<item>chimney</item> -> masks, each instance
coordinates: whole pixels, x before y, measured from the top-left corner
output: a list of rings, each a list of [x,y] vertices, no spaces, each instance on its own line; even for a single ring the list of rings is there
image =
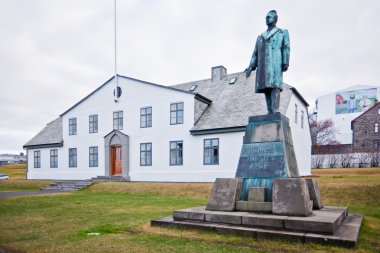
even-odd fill
[[[227,74],[227,70],[224,66],[220,65],[221,66],[212,67],[212,71],[211,80],[213,82],[215,81],[219,81],[223,79]]]

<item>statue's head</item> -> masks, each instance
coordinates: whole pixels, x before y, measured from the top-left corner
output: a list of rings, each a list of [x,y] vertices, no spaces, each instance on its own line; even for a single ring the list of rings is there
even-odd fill
[[[276,25],[278,18],[278,16],[276,10],[272,10],[270,11],[269,11],[266,17],[266,24],[269,26]]]

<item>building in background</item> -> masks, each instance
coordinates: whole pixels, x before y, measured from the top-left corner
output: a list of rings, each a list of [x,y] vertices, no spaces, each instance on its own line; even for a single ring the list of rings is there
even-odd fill
[[[374,106],[364,112],[353,120],[351,126],[353,134],[353,151],[365,151],[380,150],[380,133],[379,129],[380,119],[380,102],[377,102]]]
[[[163,181],[212,182],[217,178],[233,178],[237,168],[245,130],[249,116],[267,114],[264,94],[254,94],[255,74],[247,79],[244,73],[239,73],[227,75],[227,70],[222,66],[212,67],[211,79],[203,80],[171,86],[163,86],[123,76],[118,76],[119,89],[115,88],[114,78],[110,79],[86,97],[74,105],[49,124],[33,138],[24,145],[28,158],[27,179],[88,179],[92,177],[118,175],[133,181]],[[299,169],[301,175],[310,175],[311,153],[311,141],[307,107],[307,103],[295,88],[285,84],[281,97],[280,112],[288,117],[293,137],[293,142]],[[114,94],[119,96],[115,101]]]
[[[0,154],[0,165],[8,164],[21,163],[26,163],[27,159],[27,156],[22,153],[22,151],[19,155],[11,154]]]
[[[337,141],[342,144],[352,144],[353,140],[353,136],[351,128],[351,121],[358,117],[360,115],[368,110],[377,102],[380,95],[380,86],[371,86],[357,85],[339,91],[333,92],[317,98],[315,103],[314,114],[313,116],[319,121],[328,119],[332,119],[336,128],[340,131],[336,137]]]

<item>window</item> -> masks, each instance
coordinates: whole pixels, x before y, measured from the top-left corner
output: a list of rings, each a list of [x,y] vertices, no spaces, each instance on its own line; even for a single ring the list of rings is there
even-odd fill
[[[98,115],[90,115],[89,118],[89,133],[97,133],[98,131]]]
[[[192,85],[190,89],[190,91],[195,91],[197,87],[197,85]]]
[[[298,111],[298,107],[296,103],[295,105],[295,122],[297,125]]]
[[[69,167],[77,167],[77,148],[69,148]]]
[[[378,110],[378,114],[380,114],[380,107]]]
[[[374,128],[374,132],[377,133],[378,133],[379,127],[379,123],[375,123]]]
[[[141,108],[140,111],[140,126],[141,128],[152,127],[152,107],[147,107],[145,108]]]
[[[89,147],[89,167],[98,167],[98,147],[96,146],[94,147]]]
[[[379,150],[380,148],[380,140],[374,140],[373,142],[373,146],[375,150]]]
[[[233,77],[235,78],[232,78],[229,82],[230,85],[235,84],[236,80],[237,82],[237,77]]]
[[[183,141],[171,141],[170,144],[170,165],[183,165]]]
[[[301,128],[304,128],[304,112],[305,111],[301,110]]]
[[[181,103],[172,103],[170,106],[170,123],[171,125],[178,124],[183,124],[183,114],[184,106],[183,102],[179,102]]]
[[[215,165],[219,164],[219,139],[217,138],[213,139],[205,139],[204,142],[204,164],[207,165]]]
[[[69,135],[76,135],[77,133],[77,120],[76,118],[72,118],[70,119],[69,120]]]
[[[123,111],[118,111],[113,113],[113,128],[117,130],[122,130],[123,128]]]
[[[50,167],[53,168],[58,168],[58,151],[57,149],[53,149],[51,150],[50,151]]]
[[[140,146],[140,166],[151,166],[152,164],[152,143],[141,143]]]
[[[40,168],[41,166],[41,155],[40,151],[34,151],[34,168]]]

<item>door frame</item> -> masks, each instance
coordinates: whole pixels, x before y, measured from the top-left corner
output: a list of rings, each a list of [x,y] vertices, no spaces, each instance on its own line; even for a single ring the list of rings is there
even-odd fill
[[[122,150],[122,169],[121,173],[122,175],[125,179],[130,180],[129,169],[129,136],[123,133],[118,130],[113,130],[108,134],[104,137],[105,167],[104,174],[105,176],[109,176],[113,175],[114,171],[114,169],[112,165],[112,148],[115,146],[121,146]]]

